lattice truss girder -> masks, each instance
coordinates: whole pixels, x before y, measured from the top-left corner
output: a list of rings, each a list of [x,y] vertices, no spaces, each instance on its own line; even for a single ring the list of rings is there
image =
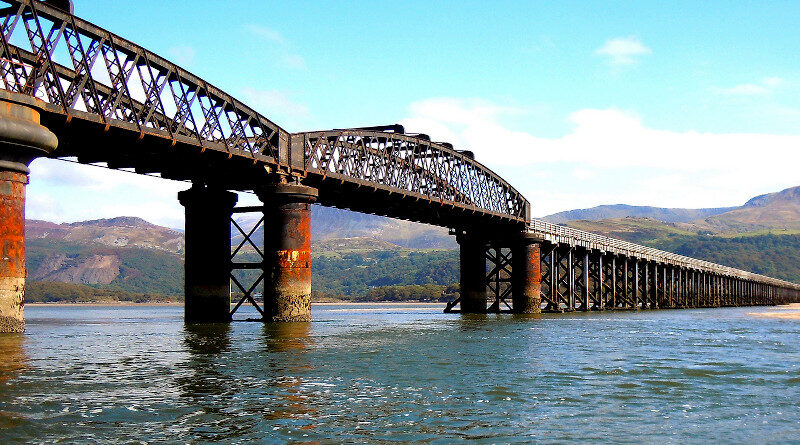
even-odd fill
[[[137,130],[206,147],[211,147],[254,158],[277,158],[280,128],[248,107],[176,65],[133,43],[59,9],[41,2],[0,0],[0,81],[4,89],[33,96],[58,106],[66,116],[87,116],[102,123],[127,128],[133,125]]]
[[[433,201],[463,205],[517,218],[526,218],[527,202],[522,195],[501,178],[466,155],[441,144],[405,134],[359,130],[335,130],[331,131],[304,133],[292,137],[303,137],[305,147],[306,171],[317,173],[324,177],[349,178],[375,185],[424,196]]]

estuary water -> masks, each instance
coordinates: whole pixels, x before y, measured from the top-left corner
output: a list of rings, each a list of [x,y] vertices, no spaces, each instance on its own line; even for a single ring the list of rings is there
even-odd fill
[[[181,307],[126,306],[27,307],[27,333],[0,336],[0,442],[246,442],[269,443],[302,442],[404,442],[449,443],[466,438],[482,443],[564,442],[667,443],[747,442],[754,443],[800,442],[800,320],[765,318],[747,314],[780,310],[773,308],[739,308],[552,315],[525,318],[508,315],[470,316],[443,314],[441,305],[314,305],[312,323],[276,325],[242,322],[224,326],[185,327]]]

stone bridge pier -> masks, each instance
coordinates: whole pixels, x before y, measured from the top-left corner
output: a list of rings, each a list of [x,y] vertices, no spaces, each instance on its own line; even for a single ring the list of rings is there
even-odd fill
[[[0,332],[23,332],[25,327],[24,317],[25,261],[25,188],[29,181],[29,163],[37,157],[45,156],[57,148],[58,140],[52,132],[40,124],[40,110],[44,103],[32,97],[6,91],[0,89]]]

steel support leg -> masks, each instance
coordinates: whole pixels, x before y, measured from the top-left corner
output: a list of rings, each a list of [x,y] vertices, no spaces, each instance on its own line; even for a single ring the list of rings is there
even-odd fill
[[[314,188],[298,184],[277,183],[255,190],[264,205],[264,321],[283,322],[306,322],[311,320],[311,227],[310,212],[311,204],[317,200],[318,192]]]
[[[24,316],[25,250],[25,189],[28,182],[29,164],[34,158],[47,155],[55,149],[57,144],[56,136],[46,128],[40,124],[40,115],[37,109],[44,103],[36,99],[3,90],[0,94],[0,333],[9,332],[22,332],[25,328]]]
[[[472,234],[461,234],[457,240],[460,246],[460,309],[462,313],[486,313],[487,291],[486,274],[487,270],[486,255],[487,244],[485,240]]]
[[[178,193],[179,202],[185,207],[185,295],[184,311],[186,323],[230,322],[230,264],[231,214],[237,200],[237,194],[228,191],[195,184],[189,189]]]
[[[513,312],[522,314],[541,313],[541,252],[540,245],[528,237],[521,237],[512,248],[512,290]]]

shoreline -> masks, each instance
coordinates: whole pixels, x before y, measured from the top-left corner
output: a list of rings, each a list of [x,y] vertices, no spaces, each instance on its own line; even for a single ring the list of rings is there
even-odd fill
[[[24,307],[56,307],[60,306],[67,307],[92,306],[139,306],[143,307],[150,306],[183,306],[184,302],[149,302],[145,303],[127,302],[122,301],[118,302],[111,301],[109,302],[79,302],[75,303],[69,302],[25,303]],[[362,305],[373,305],[377,304],[384,305],[428,305],[432,306],[443,305],[447,304],[444,302],[429,302],[407,301],[387,301],[365,302],[352,302],[348,301],[336,302],[326,301],[328,302],[312,302],[312,306],[334,306],[351,305],[355,306]]]
[[[789,304],[769,307],[770,311],[764,312],[751,312],[747,315],[761,318],[765,318],[789,320],[800,320],[800,303],[791,303]]]

